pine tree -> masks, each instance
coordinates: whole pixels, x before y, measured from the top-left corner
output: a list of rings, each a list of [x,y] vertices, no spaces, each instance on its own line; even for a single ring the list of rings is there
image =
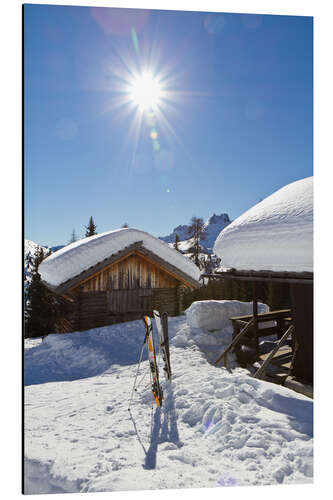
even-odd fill
[[[180,251],[178,245],[180,240],[178,235],[176,232],[175,237],[175,239],[174,248],[179,251]]]
[[[43,248],[38,248],[34,255],[32,267],[32,279],[27,294],[25,317],[25,337],[39,337],[50,333],[54,331],[57,314],[57,305],[55,299],[42,282],[38,269],[40,264],[44,258]],[[49,250],[48,255],[52,252]]]
[[[204,230],[204,222],[202,218],[198,218],[193,216],[190,222],[188,230],[188,234],[193,241],[193,256],[195,264],[199,267],[200,265],[199,259],[200,247],[200,241],[205,239]]]
[[[74,228],[73,228],[69,242],[69,244],[74,242],[78,240],[76,239],[78,239]]]
[[[96,230],[97,226],[95,224],[93,220],[93,219],[92,215],[89,220],[88,226],[84,226],[86,230],[85,237],[89,237],[97,234]]]
[[[125,222],[122,227],[123,228],[128,228],[129,227],[127,223],[128,222]]]

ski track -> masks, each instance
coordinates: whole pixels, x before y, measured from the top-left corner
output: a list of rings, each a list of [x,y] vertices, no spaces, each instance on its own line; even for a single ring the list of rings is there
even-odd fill
[[[212,354],[212,346],[205,343],[205,334],[199,335],[188,327],[185,316],[169,319],[170,350],[173,379],[171,384],[163,379],[164,401],[162,408],[153,407],[148,375],[135,393],[130,412],[128,404],[137,367],[136,363],[118,365],[112,364],[102,372],[89,378],[36,383],[25,387],[25,493],[95,492],[99,491],[213,487],[312,482],[312,401],[287,389],[251,378],[246,370],[234,366],[232,374],[223,368],[216,368],[207,361]],[[148,363],[145,359],[140,370],[141,376],[148,372]],[[29,354],[40,352],[42,345],[32,347],[30,342]],[[131,328],[129,324],[114,325],[115,330]],[[144,327],[142,322],[131,322],[139,325],[143,341]],[[224,348],[221,337],[219,347],[215,354]],[[197,343],[193,339],[193,332],[197,335]]]

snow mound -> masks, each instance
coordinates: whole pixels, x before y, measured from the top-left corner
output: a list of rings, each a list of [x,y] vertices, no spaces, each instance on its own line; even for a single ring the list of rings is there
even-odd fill
[[[169,245],[143,231],[132,228],[123,228],[116,230],[110,231],[100,234],[79,240],[68,245],[54,253],[44,260],[39,267],[39,272],[43,281],[52,286],[57,286],[79,274],[83,271],[96,264],[136,242],[141,241],[144,248],[154,253],[177,268],[181,271],[195,280],[198,280],[200,276],[200,271],[197,266],[179,252],[169,247]]]
[[[231,330],[231,324],[230,317],[252,314],[253,308],[252,302],[243,302],[235,300],[206,300],[193,302],[191,306],[185,311],[187,322],[190,327],[204,329],[212,331],[226,329]],[[261,313],[268,312],[269,308],[266,304],[258,303],[258,312]]]
[[[111,325],[82,332],[76,332],[68,334],[50,334],[41,342],[33,344],[30,339],[25,339],[24,370],[25,385],[38,384],[53,381],[65,381],[80,379],[95,376],[104,372],[114,365],[129,365],[137,362],[144,335],[144,326],[142,321],[137,320],[127,323],[125,328],[122,324]]]
[[[214,253],[220,257],[224,268],[234,268],[240,270],[263,270],[296,272],[313,271],[313,176],[292,183],[283,187],[244,213],[224,229],[219,235],[214,246]]]

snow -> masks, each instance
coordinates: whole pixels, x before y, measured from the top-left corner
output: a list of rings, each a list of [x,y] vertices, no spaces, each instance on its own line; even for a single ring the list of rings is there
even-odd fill
[[[197,281],[200,276],[200,270],[191,261],[159,239],[154,237],[143,231],[132,228],[122,228],[82,239],[70,244],[54,253],[44,260],[39,267],[40,274],[43,281],[52,286],[57,286],[79,274],[83,271],[134,243],[139,241],[143,241],[143,247],[151,251],[180,270]]]
[[[178,249],[183,252],[185,253],[189,251],[193,246],[193,241],[190,239],[186,239],[188,240],[179,241],[178,244]],[[174,248],[174,243],[168,243],[169,247]]]
[[[312,400],[285,388],[252,378],[231,359],[232,372],[212,366],[209,360],[221,352],[232,336],[224,329],[213,332],[189,326],[185,316],[169,318],[170,349],[173,378],[171,384],[163,379],[164,403],[162,408],[151,408],[152,401],[146,351],[138,378],[141,382],[128,412],[128,404],[137,367],[136,363],[144,336],[144,326],[141,320],[70,334],[52,334],[33,348],[29,341],[25,355],[25,493],[93,492],[102,491],[277,484],[306,483],[312,481]]]
[[[253,310],[253,306],[252,302],[243,302],[235,300],[205,300],[193,302],[189,308],[185,311],[187,319],[187,323],[193,328],[201,328],[213,331],[215,330],[228,329],[232,328],[230,317],[246,315],[252,314]],[[258,303],[258,312],[261,313],[268,312],[269,308],[266,304]]]
[[[219,234],[214,246],[214,251],[221,259],[221,265],[225,268],[234,268],[240,270],[256,270],[285,271],[294,272],[313,271],[313,177],[309,177],[287,185],[266,198],[236,219]]]

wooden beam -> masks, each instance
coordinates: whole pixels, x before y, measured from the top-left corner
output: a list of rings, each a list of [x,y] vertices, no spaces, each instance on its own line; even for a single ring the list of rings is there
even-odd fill
[[[282,283],[305,284],[313,284],[313,273],[307,272],[302,273],[276,272],[258,271],[246,272],[242,273],[241,271],[233,272],[225,272],[210,274],[206,273],[202,274],[200,279],[208,278],[215,279],[232,279],[241,281],[278,282]]]
[[[291,315],[291,309],[282,309],[284,310],[271,311],[263,313],[258,313],[258,321],[264,321],[273,320],[279,318],[283,318],[290,317]],[[243,315],[241,316],[236,316],[228,318],[231,320],[240,320],[249,321],[252,317],[252,315]]]
[[[258,360],[259,358],[259,346],[258,325],[258,306],[257,289],[256,282],[254,281],[252,282],[253,302],[253,309],[254,329],[255,344],[256,350],[256,356]]]

